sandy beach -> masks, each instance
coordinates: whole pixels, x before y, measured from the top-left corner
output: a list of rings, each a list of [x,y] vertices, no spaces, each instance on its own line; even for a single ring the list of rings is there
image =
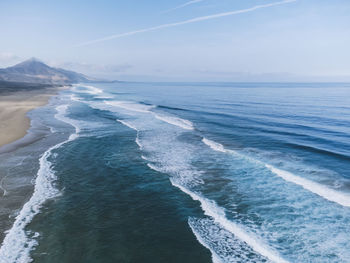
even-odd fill
[[[30,159],[33,153],[31,151],[20,154],[11,161],[11,155],[5,153],[11,152],[19,147],[27,145],[35,141],[35,137],[29,138],[25,141],[21,142],[21,138],[25,136],[30,126],[30,119],[26,116],[29,111],[41,106],[47,104],[51,96],[56,94],[64,87],[50,87],[46,88],[42,87],[32,87],[25,91],[18,88],[10,92],[7,89],[5,92],[0,89],[0,153],[1,157],[0,168],[0,244],[5,236],[4,231],[10,228],[16,215],[19,210],[32,194],[33,190],[33,185],[32,181],[36,174],[38,168],[30,163]],[[28,160],[29,164],[25,164],[23,160]]]
[[[27,131],[30,126],[30,120],[27,116],[27,112],[37,107],[47,104],[49,99],[52,95],[56,94],[59,88],[46,88],[48,89],[43,89],[26,91],[22,91],[4,94],[5,95],[0,94],[0,147],[15,141],[21,138],[25,135]]]

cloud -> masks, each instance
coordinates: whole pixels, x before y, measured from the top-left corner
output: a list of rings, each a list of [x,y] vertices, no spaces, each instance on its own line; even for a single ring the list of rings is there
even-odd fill
[[[49,64],[56,67],[59,67],[77,71],[85,73],[106,73],[104,74],[120,73],[125,72],[132,68],[133,68],[133,66],[127,63],[119,64],[108,64],[104,65],[85,63],[70,62],[58,63],[53,62]]]
[[[205,69],[200,70],[195,70],[191,71],[192,75],[196,81],[200,81],[204,79],[206,81],[216,81],[221,82],[225,81],[232,82],[350,82],[350,74],[335,75],[329,74],[328,75],[322,74],[304,74],[285,72],[264,72],[258,73],[250,72],[224,71]]]
[[[187,6],[201,2],[205,1],[203,0],[191,0],[193,1],[189,1],[183,4],[173,8],[167,10],[162,13],[165,13],[170,12],[175,10],[183,8]]]
[[[0,65],[3,66],[8,66],[15,63],[19,62],[21,59],[20,57],[12,53],[8,52],[0,52]]]
[[[110,40],[129,36],[141,33],[154,31],[166,28],[174,27],[187,24],[199,22],[214,19],[223,17],[236,15],[251,12],[260,9],[295,2],[298,0],[285,0],[268,4],[261,5],[257,5],[250,8],[245,9],[237,10],[221,13],[205,16],[198,17],[183,21],[172,23],[165,24],[153,27],[132,31],[120,34],[117,34],[98,39],[93,40],[89,41],[76,45],[76,47],[86,46],[89,45]]]

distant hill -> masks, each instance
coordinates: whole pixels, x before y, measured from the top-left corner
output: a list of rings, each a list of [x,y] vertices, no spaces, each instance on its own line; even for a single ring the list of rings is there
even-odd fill
[[[82,74],[71,71],[58,68],[50,67],[37,59],[33,58],[8,68],[0,69],[0,80],[10,82],[34,83],[43,84],[69,84],[81,82],[91,82],[96,81]]]

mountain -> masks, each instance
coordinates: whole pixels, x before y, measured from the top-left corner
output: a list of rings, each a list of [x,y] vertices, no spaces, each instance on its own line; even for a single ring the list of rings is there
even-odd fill
[[[11,67],[0,69],[0,80],[4,81],[13,82],[39,83],[42,84],[69,84],[81,82],[91,82],[95,80],[82,74],[71,71],[58,68],[51,67],[37,59],[33,58],[30,59]]]

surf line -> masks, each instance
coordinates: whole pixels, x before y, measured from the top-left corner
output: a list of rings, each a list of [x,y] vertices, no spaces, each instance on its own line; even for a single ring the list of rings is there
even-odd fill
[[[31,262],[30,253],[39,243],[34,239],[39,236],[39,233],[30,233],[31,237],[28,236],[28,231],[25,229],[35,216],[39,213],[41,208],[46,201],[60,195],[59,190],[54,187],[53,183],[57,178],[52,168],[52,163],[48,160],[54,150],[58,149],[65,144],[74,140],[79,137],[80,128],[76,125],[74,121],[66,116],[69,105],[61,105],[56,108],[57,114],[55,114],[55,118],[61,121],[71,125],[75,128],[75,132],[70,135],[68,139],[51,147],[40,157],[39,162],[40,165],[35,182],[34,193],[28,202],[24,204],[11,229],[7,233],[0,248],[0,259],[2,259],[6,262],[20,263]]]
[[[181,128],[187,130],[194,130],[194,127],[192,122],[188,120],[178,117],[164,114],[160,114],[153,111],[151,110],[157,107],[156,105],[144,105],[136,102],[128,101],[104,101],[105,104],[112,106],[118,107],[126,110],[131,111],[142,113],[152,114],[156,119]]]
[[[215,202],[204,197],[190,190],[178,183],[170,177],[170,181],[174,187],[176,187],[189,196],[194,200],[199,202],[201,207],[205,214],[211,218],[223,228],[232,233],[258,253],[274,262],[279,263],[289,263],[284,259],[276,252],[261,242],[260,243],[259,239],[253,236],[237,224],[227,219],[225,213],[224,209],[218,206]],[[117,119],[117,121],[131,129],[135,130],[137,132],[137,136],[135,141],[139,147],[142,151],[142,145],[139,141],[139,131],[137,127],[126,121]],[[159,168],[152,164],[148,163],[147,166],[155,171],[164,173],[163,168]],[[213,259],[216,259],[215,262],[219,262],[218,260],[218,256],[213,250],[209,249],[211,251]],[[142,156],[143,159],[149,161],[147,157]],[[203,245],[201,241],[199,242]],[[204,246],[208,248],[205,244]],[[195,232],[197,238],[198,238]]]
[[[279,254],[262,242],[256,237],[250,233],[243,229],[244,228],[228,219],[223,208],[219,207],[215,202],[187,189],[180,185],[175,182],[172,182],[173,185],[177,187],[182,191],[187,194],[194,200],[200,202],[202,210],[204,211],[204,214],[210,217],[219,225],[236,236],[236,237],[244,242],[249,246],[256,252],[274,262],[279,263],[287,263],[289,262],[282,258]],[[214,258],[218,255],[212,253]]]
[[[306,190],[311,192],[329,201],[334,202],[342,206],[346,207],[350,207],[350,195],[334,190],[328,187],[323,185],[304,178],[293,174],[287,171],[282,170],[275,167],[271,165],[263,163],[264,162],[249,157],[232,150],[227,149],[221,144],[205,138],[202,139],[204,145],[205,144],[215,151],[231,154],[235,155],[246,160],[263,166],[270,170],[274,174],[286,181],[293,183],[300,186]]]
[[[277,252],[270,248],[256,237],[252,234],[246,231],[243,227],[236,223],[229,220],[226,216],[224,209],[218,206],[215,201],[206,198],[195,192],[188,189],[177,182],[173,178],[169,178],[172,185],[191,197],[194,201],[198,201],[205,215],[213,219],[214,222],[237,237],[239,239],[244,242],[249,246],[256,252],[274,262],[279,263],[289,263],[285,259],[280,256]],[[193,232],[200,243],[211,251],[212,255],[213,262],[217,263],[220,262],[218,254],[205,243],[198,235],[194,230]],[[162,169],[150,164],[147,166],[156,171],[164,173]]]

